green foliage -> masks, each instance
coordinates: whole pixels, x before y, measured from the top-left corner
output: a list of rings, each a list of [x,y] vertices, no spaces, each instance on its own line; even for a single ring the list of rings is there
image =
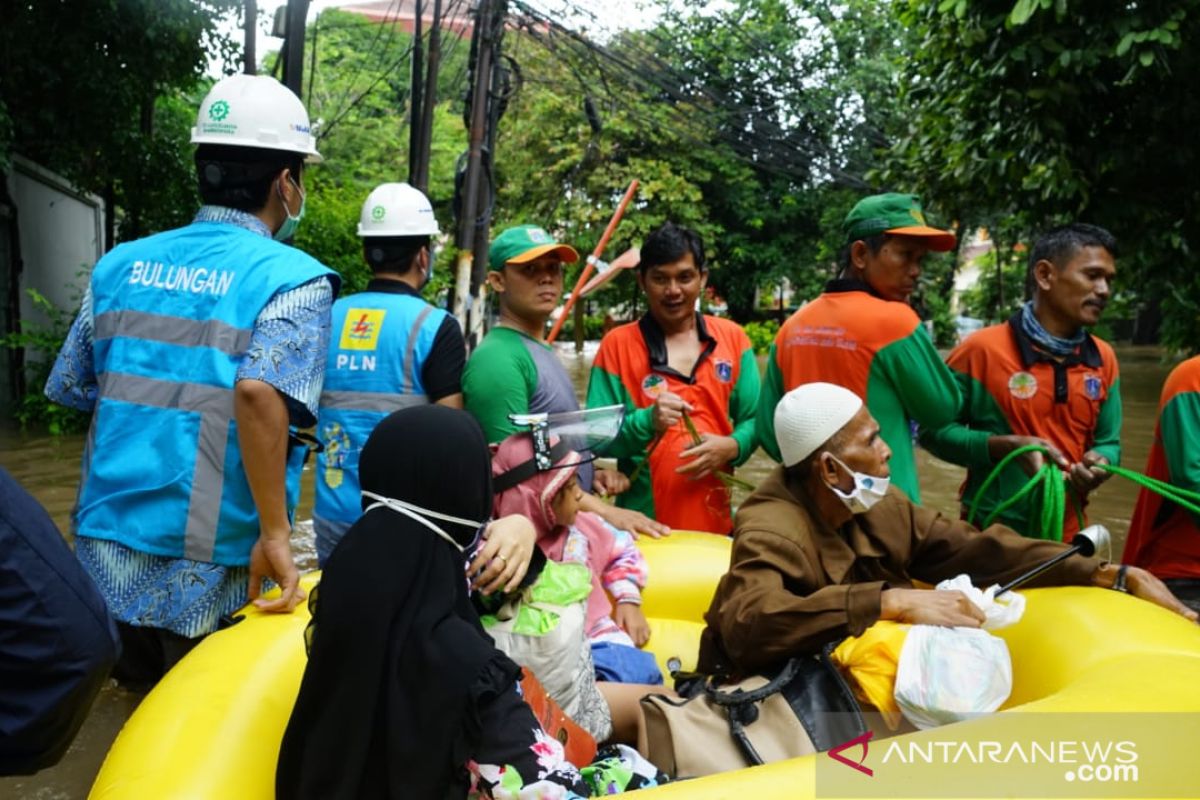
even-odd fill
[[[775,320],[747,322],[742,326],[752,343],[756,354],[764,354],[768,352],[774,341],[781,324]]]
[[[981,271],[979,281],[963,294],[962,301],[964,314],[985,321],[990,324],[1002,321],[1008,318],[1023,304],[1027,265],[1024,258],[1001,258],[1003,268],[997,273],[997,250],[993,249],[977,257],[974,261]]]
[[[174,225],[194,211],[193,169],[187,139],[196,103],[187,93],[196,89],[211,52],[233,56],[237,45],[217,32],[218,19],[240,7],[238,0],[126,0],[101,3],[65,0],[58,2],[8,4],[0,34],[0,166],[7,165],[12,153],[19,153],[65,176],[82,189],[112,196],[121,210],[119,236],[126,239]]]
[[[305,218],[296,235],[296,245],[343,275],[343,294],[361,291],[370,279],[370,269],[363,260],[361,242],[356,233],[362,203],[373,188],[383,182],[408,180],[411,37],[395,25],[374,23],[358,15],[331,9],[324,11],[309,29],[308,47],[317,47],[315,79],[305,66],[306,100],[311,120],[320,120],[318,147],[325,161],[306,170],[307,201]],[[455,159],[466,146],[465,128],[453,108],[456,91],[461,90],[467,45],[445,34],[438,86],[439,103],[434,114],[429,194],[443,233],[453,233],[452,197]],[[443,291],[453,269],[440,261],[425,296],[434,296]],[[263,69],[270,72],[279,53],[271,53]]]
[[[0,336],[0,346],[16,350],[24,350],[25,357],[24,368],[27,390],[19,399],[14,417],[23,428],[33,427],[46,428],[52,435],[85,431],[91,418],[89,414],[51,402],[42,391],[53,367],[54,361],[68,334],[74,315],[58,308],[35,289],[28,289],[27,293],[34,305],[49,321],[43,326],[22,319],[21,331]]]
[[[1200,122],[1200,98],[1191,79],[1200,69],[1200,51],[1192,45],[1200,34],[1200,0],[1152,0],[1124,6],[1051,0],[975,0],[966,2],[898,0],[892,4],[894,18],[913,35],[916,45],[895,67],[907,78],[899,84],[898,100],[908,108],[878,177],[885,182],[905,180],[968,227],[1004,222],[1011,231],[1010,241],[1031,241],[1038,231],[1075,219],[1109,227],[1122,242],[1117,281],[1131,308],[1150,306],[1163,296],[1163,341],[1170,346],[1193,350],[1200,341],[1200,321],[1189,307],[1194,296],[1195,253],[1200,240],[1200,141],[1195,133]]]

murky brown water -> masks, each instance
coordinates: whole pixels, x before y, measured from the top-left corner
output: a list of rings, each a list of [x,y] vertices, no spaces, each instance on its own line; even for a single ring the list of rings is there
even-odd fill
[[[102,691],[77,739],[59,765],[30,777],[0,779],[0,798],[30,798],[34,800],[72,800],[85,797],[112,741],[140,700],[140,696],[112,686]],[[66,531],[78,480],[79,460],[83,445],[83,436],[53,437],[25,433],[0,425],[0,463],[45,506],[62,530]],[[1161,364],[1161,353],[1155,348],[1119,348],[1118,353],[1121,367],[1124,413],[1122,462],[1137,471],[1145,467],[1154,426],[1158,397],[1169,367]],[[1090,521],[1104,523],[1114,535],[1113,555],[1119,558],[1137,493],[1136,487],[1119,478],[1110,481],[1094,494],[1089,510]],[[965,471],[917,450],[924,503],[957,515],[957,490]],[[312,537],[311,516],[313,473],[310,465],[305,473],[293,550],[302,569],[316,568],[316,560]],[[579,356],[567,347],[559,352],[582,396],[595,346],[594,342]],[[737,473],[751,483],[758,483],[775,464],[759,450]]]

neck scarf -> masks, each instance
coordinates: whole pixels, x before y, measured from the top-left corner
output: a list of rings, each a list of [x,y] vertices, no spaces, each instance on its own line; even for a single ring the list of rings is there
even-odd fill
[[[1032,301],[1028,301],[1023,306],[1018,319],[1023,333],[1033,341],[1038,347],[1055,356],[1066,356],[1071,354],[1083,343],[1087,335],[1086,331],[1081,327],[1074,336],[1067,338],[1057,337],[1046,330],[1034,314]]]
[[[466,764],[483,736],[478,709],[492,698],[514,688],[520,668],[492,646],[470,604],[460,547],[469,548],[492,505],[489,454],[483,432],[468,413],[433,405],[400,410],[384,420],[371,435],[359,459],[362,491],[394,502],[363,501],[367,510],[336,547],[310,600],[313,616],[308,664],[281,749],[275,780],[278,798],[437,798],[466,795]]]

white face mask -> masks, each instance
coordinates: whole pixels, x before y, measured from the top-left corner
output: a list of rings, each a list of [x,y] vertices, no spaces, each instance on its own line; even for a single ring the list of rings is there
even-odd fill
[[[362,496],[377,501],[364,510],[364,514],[380,507],[384,507],[409,517],[424,525],[453,546],[460,553],[474,547],[487,523],[460,518],[432,511],[397,499],[381,496],[363,489]],[[429,519],[429,517],[477,529],[475,542],[467,546],[460,544],[440,527]]]
[[[848,493],[842,491],[836,486],[829,487],[853,514],[858,514],[867,512],[877,503],[885,497],[890,484],[890,477],[877,477],[853,471],[838,458],[830,454],[834,461],[847,471],[853,478],[855,485],[854,489]]]

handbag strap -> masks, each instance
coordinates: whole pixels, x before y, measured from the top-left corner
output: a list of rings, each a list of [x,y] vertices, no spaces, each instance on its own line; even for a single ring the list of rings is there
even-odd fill
[[[722,692],[715,687],[716,676],[711,677],[705,686],[705,694],[716,704],[722,706],[734,706],[761,701],[779,692],[790,683],[795,676],[799,668],[798,659],[793,658],[788,661],[777,675],[762,686],[756,689],[750,690],[737,689],[732,692]]]

